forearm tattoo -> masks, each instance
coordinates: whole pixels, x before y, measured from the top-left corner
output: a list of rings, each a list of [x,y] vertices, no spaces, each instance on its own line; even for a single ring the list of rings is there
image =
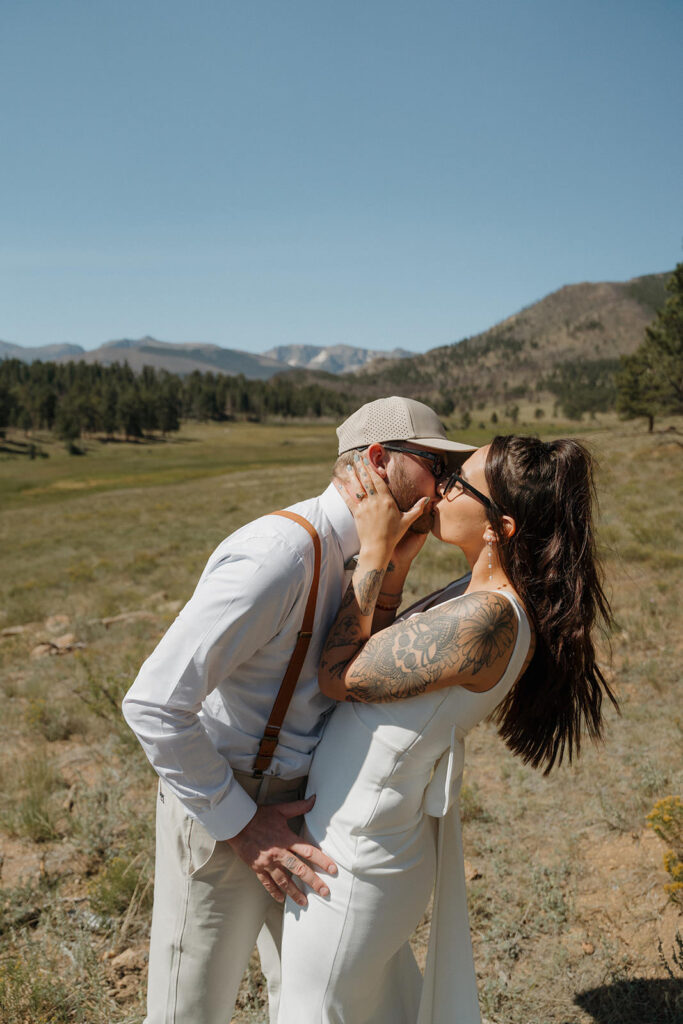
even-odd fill
[[[354,573],[353,581],[353,585],[361,615],[366,616],[372,612],[380,590],[385,573],[385,570],[375,570],[377,569],[366,572],[361,576],[358,572]]]
[[[323,651],[321,661],[321,671],[327,671],[333,678],[340,679],[349,662],[358,652],[362,648],[364,641],[359,623],[358,608],[353,582],[348,587],[341,604],[337,617],[330,630]]]
[[[346,592],[336,619],[328,635],[321,659],[321,671],[327,671],[333,678],[341,679],[348,664],[361,649],[365,641],[360,624],[360,617],[371,615],[384,578],[384,570],[372,570],[361,575],[356,570],[353,579]]]
[[[471,678],[500,661],[502,674],[516,639],[516,619],[507,598],[491,592],[481,592],[461,598],[454,604],[438,607],[395,624],[371,637],[365,644],[356,644],[356,650],[362,647],[349,670],[346,699],[372,703],[387,702],[418,695],[435,686],[446,674],[453,683],[458,682],[457,676],[463,675]],[[344,666],[336,666],[339,679],[354,654],[347,651]]]

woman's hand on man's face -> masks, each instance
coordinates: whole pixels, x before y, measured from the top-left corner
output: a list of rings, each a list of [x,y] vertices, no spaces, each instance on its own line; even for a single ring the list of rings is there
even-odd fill
[[[412,559],[422,545],[424,538],[419,535],[411,535],[419,544],[414,552],[415,543],[402,542],[410,526],[424,513],[431,498],[419,498],[412,508],[406,512],[400,511],[386,483],[366,458],[356,455],[353,466],[348,466],[347,479],[342,482],[335,480],[335,484],[353,515],[358,532],[362,551],[374,553],[380,563],[386,562],[398,546],[397,557],[401,551],[401,545],[405,548],[402,557]]]

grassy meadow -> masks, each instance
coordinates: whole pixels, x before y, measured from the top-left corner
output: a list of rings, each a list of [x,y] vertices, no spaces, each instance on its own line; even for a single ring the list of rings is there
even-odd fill
[[[224,536],[245,521],[325,488],[336,448],[332,424],[188,426],[176,438],[131,444],[86,440],[75,457],[49,436],[9,435],[0,445],[0,695],[0,1024],[140,1024],[143,1012],[154,850],[154,774],[119,714],[120,699],[143,661],[190,594],[209,553]],[[590,425],[535,424],[546,438],[570,432],[588,441],[599,461],[600,538],[618,626],[602,644],[602,662],[621,700],[621,716],[608,709],[606,742],[545,778],[514,759],[487,723],[469,738],[462,804],[471,919],[483,1017],[491,1024],[672,1024],[683,1014],[683,868],[675,866],[683,844],[683,812],[670,798],[681,793],[682,720],[676,685],[681,654],[680,618],[683,446],[671,420],[649,436],[640,423],[620,424],[608,417]],[[409,581],[408,601],[461,573],[464,560],[430,538]],[[262,982],[255,957],[244,983],[234,1024],[265,1022]],[[428,914],[413,938],[418,958],[425,956]],[[475,426],[466,436],[480,444],[490,432]]]

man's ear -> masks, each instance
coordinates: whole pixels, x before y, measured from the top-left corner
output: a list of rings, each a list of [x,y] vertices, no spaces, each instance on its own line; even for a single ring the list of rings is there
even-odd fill
[[[389,458],[389,454],[380,443],[372,443],[367,450],[366,455],[376,472],[385,480],[387,476],[387,463]]]

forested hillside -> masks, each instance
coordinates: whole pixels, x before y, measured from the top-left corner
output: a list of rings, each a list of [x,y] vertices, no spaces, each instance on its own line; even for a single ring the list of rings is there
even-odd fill
[[[641,277],[625,283],[578,284],[564,287],[477,336],[401,361],[379,361],[357,375],[364,385],[420,397],[433,404],[444,414],[469,412],[484,404],[510,408],[518,401],[535,402],[550,398],[556,400],[567,415],[612,408],[616,396],[615,379],[621,356],[631,354],[642,341],[645,329],[666,301],[669,272]]]

